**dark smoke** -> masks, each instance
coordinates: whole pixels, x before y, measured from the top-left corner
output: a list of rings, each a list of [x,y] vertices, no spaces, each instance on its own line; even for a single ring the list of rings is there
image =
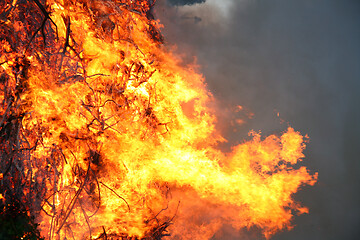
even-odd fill
[[[332,0],[303,1],[287,0],[234,0],[227,14],[222,15],[219,6],[210,5],[210,0],[205,4],[185,9],[170,7],[160,3],[157,9],[157,15],[165,26],[163,32],[168,44],[177,44],[179,53],[186,53],[185,61],[192,61],[191,55],[196,56],[212,92],[220,101],[221,110],[218,115],[223,118],[220,123],[228,125],[235,116],[226,108],[232,105],[241,104],[256,115],[237,129],[236,133],[224,128],[230,142],[242,141],[249,129],[260,130],[265,134],[281,131],[289,124],[304,134],[308,134],[310,138],[303,164],[313,171],[319,172],[319,181],[315,187],[306,187],[294,197],[310,208],[310,214],[294,217],[295,229],[276,234],[273,239],[301,239],[318,240],[359,239],[360,233],[360,68],[360,2],[347,0],[342,1]],[[244,236],[244,232],[238,233],[226,226],[213,239],[239,239],[261,239],[255,230]],[[194,21],[195,17],[203,21]],[[281,117],[275,116],[278,111]]]
[[[167,2],[174,6],[192,5],[194,4],[203,3],[207,0],[167,0]]]

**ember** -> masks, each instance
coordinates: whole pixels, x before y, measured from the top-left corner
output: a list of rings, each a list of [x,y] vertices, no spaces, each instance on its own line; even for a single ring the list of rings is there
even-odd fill
[[[280,136],[271,135],[263,139],[259,133],[251,132],[252,140],[233,147],[232,153],[222,153],[216,145],[225,139],[215,129],[215,115],[208,103],[213,100],[206,88],[202,76],[192,68],[181,66],[179,59],[164,48],[159,30],[160,24],[152,16],[153,1],[107,0],[76,1],[62,0],[5,0],[0,3],[0,87],[0,172],[1,223],[8,221],[9,216],[16,214],[29,222],[29,226],[20,230],[22,238],[41,237],[48,239],[158,239],[164,238],[193,239],[209,239],[224,224],[229,224],[238,229],[255,226],[261,229],[265,237],[269,238],[277,231],[291,228],[293,213],[305,214],[309,210],[293,200],[292,195],[304,184],[314,185],[318,175],[311,175],[305,167],[292,168],[303,157],[304,137],[290,127]],[[16,235],[3,235],[10,238]]]

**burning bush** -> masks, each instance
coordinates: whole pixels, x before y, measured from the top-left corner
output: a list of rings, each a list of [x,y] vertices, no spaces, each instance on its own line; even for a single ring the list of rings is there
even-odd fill
[[[14,226],[23,238],[31,239],[40,236],[36,228],[37,224],[42,237],[49,239],[128,239],[160,239],[167,236],[184,239],[209,239],[225,222],[238,229],[257,225],[267,238],[280,229],[288,228],[294,212],[303,213],[308,211],[290,197],[304,184],[314,184],[317,176],[309,174],[305,166],[294,170],[293,165],[303,158],[304,138],[290,127],[281,137],[273,135],[263,139],[258,133],[253,133],[253,139],[234,147],[232,153],[222,153],[216,144],[224,140],[215,128],[215,113],[208,107],[212,97],[206,88],[202,77],[193,68],[181,66],[180,61],[163,47],[158,22],[152,16],[153,1],[107,0],[76,1],[58,0],[5,0],[0,3],[0,53],[0,120],[1,222]],[[209,206],[213,211],[204,210]]]

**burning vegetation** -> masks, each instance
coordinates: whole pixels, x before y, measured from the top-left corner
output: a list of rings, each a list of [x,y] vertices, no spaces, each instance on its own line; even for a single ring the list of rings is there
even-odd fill
[[[311,175],[305,167],[292,167],[303,158],[304,138],[290,127],[280,136],[273,135],[263,138],[257,133],[251,133],[252,140],[233,147],[232,153],[222,153],[216,145],[225,139],[215,130],[215,113],[208,107],[212,97],[205,87],[202,76],[192,68],[181,66],[179,59],[164,48],[158,22],[153,18],[152,9],[155,0],[76,0],[2,0],[0,4],[0,223],[0,237],[24,239],[210,239],[223,224],[229,224],[236,229],[258,227],[267,239],[279,230],[290,229],[293,215],[307,213],[308,209],[293,200],[292,195],[304,184],[314,185],[317,175]]]

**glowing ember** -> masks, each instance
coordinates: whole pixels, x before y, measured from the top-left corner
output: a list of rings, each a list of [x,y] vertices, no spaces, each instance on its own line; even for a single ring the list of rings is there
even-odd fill
[[[110,237],[126,238],[130,237],[159,239],[167,235],[181,239],[209,239],[224,224],[230,224],[237,229],[254,226],[259,227],[267,238],[277,231],[291,228],[292,213],[305,213],[309,210],[293,200],[292,195],[304,184],[314,185],[317,175],[311,175],[304,166],[297,169],[291,167],[303,158],[304,138],[290,127],[280,136],[272,135],[262,139],[259,133],[251,132],[252,140],[233,147],[232,152],[226,154],[219,151],[216,144],[224,140],[214,127],[215,119],[214,112],[207,106],[212,97],[206,88],[201,75],[191,68],[181,66],[178,59],[161,46],[161,37],[158,31],[159,24],[151,15],[152,1],[58,0],[8,1],[1,2],[0,92],[1,130],[1,185],[0,200],[16,198],[21,201],[29,215],[35,216],[42,236],[48,239],[104,239]]]

